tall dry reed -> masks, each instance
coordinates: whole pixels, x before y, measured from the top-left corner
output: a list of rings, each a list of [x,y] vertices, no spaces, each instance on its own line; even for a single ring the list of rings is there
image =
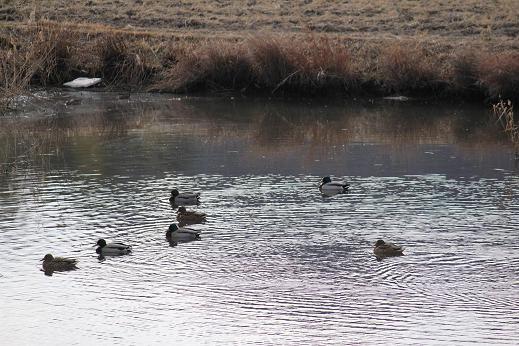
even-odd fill
[[[12,47],[5,50],[0,50],[0,113],[2,113],[9,109],[16,97],[24,94],[29,83],[35,71],[38,67],[42,59],[36,57],[32,49],[24,50],[19,50],[15,47]]]
[[[499,102],[495,103],[492,107],[493,114],[496,120],[501,126],[503,130],[507,135],[514,146],[516,153],[519,149],[519,128],[514,118],[513,104],[510,100],[506,101],[500,100]]]
[[[32,50],[34,55],[40,57],[39,64],[33,74],[30,83],[43,86],[50,85],[59,85],[79,76],[81,72],[77,62],[80,50],[79,35],[77,32],[71,31],[61,26],[51,23],[42,22],[36,25],[29,34],[32,38],[33,42]]]

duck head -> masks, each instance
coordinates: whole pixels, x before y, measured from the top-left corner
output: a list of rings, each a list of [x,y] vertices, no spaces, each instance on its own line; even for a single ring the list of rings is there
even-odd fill
[[[378,239],[374,245],[376,247],[384,245],[386,243],[382,240],[380,238],[379,241]]]
[[[46,261],[44,262],[51,261],[54,259],[54,258],[52,254],[47,254],[39,261]]]
[[[182,206],[180,208],[179,206],[177,213],[184,213],[186,212],[186,208]]]
[[[106,241],[103,239],[99,239],[96,244],[98,246],[102,248],[103,247],[107,245]]]
[[[324,177],[322,179],[322,184],[326,184],[331,182],[331,178],[328,176]]]
[[[172,233],[179,229],[178,228],[176,224],[171,224],[168,229],[166,233],[166,239],[169,241],[171,241]]]
[[[179,191],[177,189],[173,189],[171,192],[171,196],[174,197],[178,196],[179,195]]]

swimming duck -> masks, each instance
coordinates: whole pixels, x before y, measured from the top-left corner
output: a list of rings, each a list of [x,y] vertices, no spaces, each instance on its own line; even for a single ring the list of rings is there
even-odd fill
[[[177,224],[171,224],[166,234],[166,239],[170,242],[186,242],[200,239],[200,231],[182,227],[183,228],[178,228]]]
[[[105,240],[100,238],[94,246],[98,246],[95,252],[102,256],[105,255],[122,255],[129,254],[132,250],[131,251],[131,246],[119,243],[113,243],[107,244]]]
[[[43,269],[46,273],[56,271],[65,271],[78,269],[76,265],[78,260],[74,259],[61,257],[55,257],[51,254],[46,254],[41,261],[43,261],[42,265]]]
[[[188,210],[187,211],[185,207],[182,206],[178,208],[177,215],[177,220],[181,223],[186,224],[201,223],[206,221],[206,214],[204,213]]]
[[[373,251],[375,255],[379,260],[385,257],[401,256],[405,254],[403,254],[404,248],[400,246],[391,243],[387,243],[382,240],[379,239],[374,245],[375,246]]]
[[[169,200],[171,204],[178,205],[197,205],[201,202],[199,201],[200,197],[200,193],[179,193],[178,189],[173,189],[171,192],[171,196]]]
[[[321,193],[328,195],[330,195],[347,192],[348,188],[349,188],[349,184],[342,182],[332,182],[331,178],[329,176],[325,176],[327,177],[322,178],[321,184],[319,185],[319,189]]]

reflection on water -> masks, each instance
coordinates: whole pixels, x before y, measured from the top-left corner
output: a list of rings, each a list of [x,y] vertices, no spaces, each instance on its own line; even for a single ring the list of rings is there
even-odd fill
[[[378,344],[397,339],[404,344],[452,343],[516,344],[519,300],[518,178],[507,147],[486,120],[484,110],[449,106],[342,103],[318,104],[221,98],[172,99],[168,96],[146,96],[137,100],[118,100],[109,94],[69,94],[81,101],[75,107],[53,107],[57,115],[0,118],[1,159],[3,172],[0,176],[1,288],[0,332],[20,344],[150,344],[171,341],[182,344]],[[189,208],[209,214],[206,223],[188,226],[201,231],[201,240],[170,246],[164,235],[177,216],[169,203],[170,190],[175,187],[182,191],[201,191],[201,204]],[[39,258],[46,253],[77,258],[79,271],[55,272],[52,277],[41,276]],[[134,245],[132,254],[99,260],[92,244],[103,237]],[[317,188],[322,177],[329,174],[352,184],[349,193],[323,198]],[[405,256],[376,261],[372,246],[380,238],[406,247]],[[61,95],[48,101],[60,105]]]

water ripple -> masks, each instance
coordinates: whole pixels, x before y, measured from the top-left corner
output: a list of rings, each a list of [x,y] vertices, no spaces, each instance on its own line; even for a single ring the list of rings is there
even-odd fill
[[[51,163],[51,171],[27,170],[11,176],[0,192],[2,310],[0,331],[25,344],[37,339],[44,345],[57,342],[64,344],[151,344],[173,339],[180,344],[346,344],[381,344],[393,339],[405,344],[482,343],[516,344],[519,304],[519,254],[518,179],[507,170],[488,177],[435,174],[359,174],[342,177],[353,185],[349,193],[328,198],[320,196],[317,189],[321,170],[340,172],[354,170],[361,148],[379,159],[380,146],[347,145],[345,151],[335,150],[333,156],[345,155],[345,160],[315,162],[306,143],[294,143],[287,139],[275,139],[286,149],[250,148],[250,137],[230,137],[217,143],[199,134],[196,126],[206,126],[204,119],[198,119],[189,136],[173,126],[151,134],[139,128],[120,138],[77,137],[64,148],[63,158]],[[201,231],[201,240],[170,246],[164,234],[176,216],[167,199],[172,188],[202,192],[200,205],[189,207],[209,214],[206,223],[190,226]],[[46,252],[79,259],[79,270],[46,277],[40,270],[40,260]],[[99,260],[93,246],[99,238],[132,244],[133,254]],[[372,252],[374,241],[385,238],[406,248],[404,256],[377,261]],[[278,168],[293,157],[303,157],[297,174],[284,171],[264,172],[269,163],[260,157],[273,150],[272,156],[292,153],[276,162]],[[175,124],[190,124],[183,114],[162,115]],[[397,171],[406,171],[408,160],[390,166]],[[48,326],[60,325],[59,336]],[[95,145],[102,140],[106,147]]]

